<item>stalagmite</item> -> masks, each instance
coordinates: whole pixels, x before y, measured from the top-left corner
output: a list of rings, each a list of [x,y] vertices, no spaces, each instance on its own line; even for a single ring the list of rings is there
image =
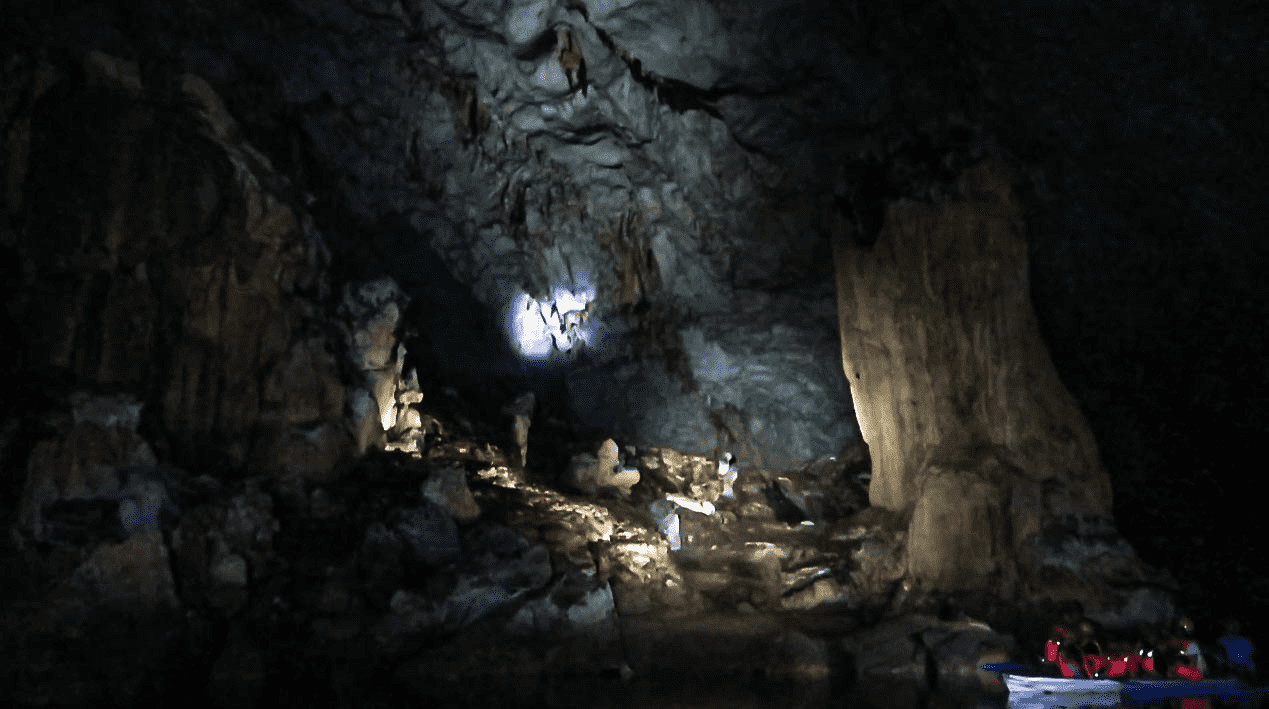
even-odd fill
[[[883,230],[870,248],[856,242],[851,224],[839,218],[834,229],[842,360],[873,467],[869,496],[872,505],[912,514],[908,546],[910,574],[934,587],[1011,587],[1016,566],[1032,537],[1065,519],[1080,520],[1090,528],[1110,528],[1111,489],[1092,434],[1077,405],[1058,378],[1042,340],[1029,301],[1026,246],[1020,209],[1011,193],[1009,176],[1003,164],[987,163],[967,171],[960,179],[961,200],[937,204],[899,203],[889,205]]]

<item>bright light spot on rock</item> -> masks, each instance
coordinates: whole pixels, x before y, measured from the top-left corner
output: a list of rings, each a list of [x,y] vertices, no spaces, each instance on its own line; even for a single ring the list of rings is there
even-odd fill
[[[542,313],[542,304],[534,300],[524,292],[520,292],[513,301],[510,326],[513,338],[522,355],[533,360],[545,359],[551,352],[553,345],[550,328]]]
[[[644,562],[663,557],[658,546],[645,543],[628,543],[620,545],[620,550],[632,554],[634,559]]]
[[[561,313],[565,312],[576,311],[585,309],[594,296],[594,287],[576,293],[562,287],[556,287],[552,293],[555,305]]]
[[[595,296],[595,287],[582,280],[571,288],[564,285],[554,286],[550,299],[536,300],[520,290],[513,300],[508,319],[508,328],[521,355],[527,359],[535,361],[545,361],[571,353],[593,344],[597,326],[589,317],[588,306]]]

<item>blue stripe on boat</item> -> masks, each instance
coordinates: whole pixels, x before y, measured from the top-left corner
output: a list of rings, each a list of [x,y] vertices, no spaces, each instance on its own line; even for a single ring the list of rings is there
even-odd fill
[[[1005,673],[1004,678],[1012,699],[1016,695],[1022,697],[1039,697],[1060,695],[1067,704],[1074,702],[1078,705],[1114,706],[1121,697],[1135,702],[1190,697],[1216,697],[1224,699],[1240,699],[1269,696],[1269,688],[1253,688],[1236,679],[1215,679],[1196,682],[1169,679],[1120,681],[1112,679],[1091,680],[1034,676]]]

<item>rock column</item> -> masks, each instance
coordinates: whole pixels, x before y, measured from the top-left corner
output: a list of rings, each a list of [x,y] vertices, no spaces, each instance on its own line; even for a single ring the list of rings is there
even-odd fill
[[[1028,298],[1027,250],[1019,206],[1012,195],[1007,167],[989,162],[967,171],[959,180],[960,199],[936,204],[901,202],[889,205],[883,230],[872,246],[859,244],[848,221],[839,217],[833,228],[843,368],[850,383],[861,431],[873,457],[870,504],[912,514],[909,532],[909,574],[930,588],[1011,587],[1019,555],[1029,538],[1058,521],[1106,528],[1111,516],[1111,488],[1091,432],[1076,403],[1059,380],[1040,335]]]

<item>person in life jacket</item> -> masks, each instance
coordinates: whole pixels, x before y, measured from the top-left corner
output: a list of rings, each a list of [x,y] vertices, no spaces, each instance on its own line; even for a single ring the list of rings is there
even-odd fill
[[[1162,662],[1157,663],[1157,657],[1160,653],[1162,645],[1158,632],[1155,628],[1147,626],[1141,629],[1139,636],[1137,653],[1139,657],[1140,675],[1147,677],[1159,677],[1162,671]]]
[[[1076,631],[1078,645],[1082,655],[1084,673],[1090,678],[1099,678],[1105,675],[1110,667],[1110,659],[1104,651],[1101,644],[1097,638],[1098,633],[1091,621],[1085,619],[1080,622]]]
[[[1061,677],[1070,678],[1083,677],[1080,669],[1082,662],[1076,655],[1077,651],[1074,632],[1065,623],[1059,623],[1052,628],[1045,646],[1044,662],[1054,665]]]
[[[1254,678],[1256,670],[1253,654],[1255,649],[1247,638],[1240,635],[1240,628],[1238,622],[1232,619],[1227,619],[1224,624],[1224,634],[1216,641],[1223,652],[1223,664],[1226,670],[1242,679],[1247,680]]]
[[[1140,676],[1142,659],[1139,654],[1135,644],[1126,638],[1122,637],[1108,647],[1108,665],[1105,671],[1105,676],[1112,678],[1126,678]]]
[[[1194,637],[1194,624],[1188,617],[1182,617],[1178,621],[1173,635],[1169,642],[1169,651],[1167,661],[1168,676],[1180,677],[1192,681],[1200,681],[1207,674],[1207,665],[1200,648]]]
[[[1158,643],[1157,634],[1150,626],[1141,625],[1132,631],[1122,631],[1115,635],[1113,641],[1108,641],[1107,650],[1108,665],[1104,671],[1104,675],[1111,678],[1139,678],[1145,676],[1156,676],[1154,653]]]

